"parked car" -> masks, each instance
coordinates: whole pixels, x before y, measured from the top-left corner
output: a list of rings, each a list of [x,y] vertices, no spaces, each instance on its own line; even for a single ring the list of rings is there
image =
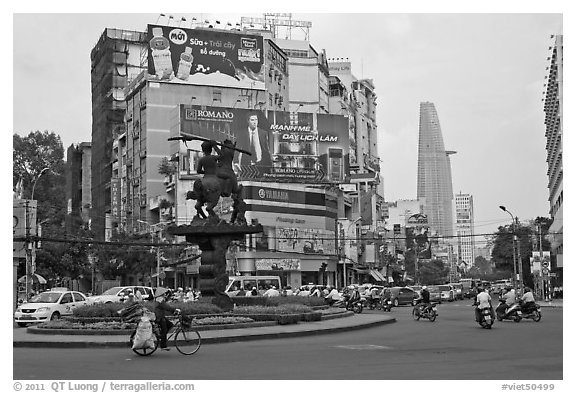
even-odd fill
[[[63,316],[72,315],[74,309],[85,305],[89,302],[85,295],[77,291],[61,290],[50,290],[34,296],[27,302],[19,305],[14,314],[14,320],[20,327],[24,327],[30,324],[44,322],[48,320],[56,320]]]
[[[128,299],[129,293],[135,294],[138,289],[142,295],[143,300],[153,300],[154,294],[152,287],[136,286],[125,286],[123,287],[113,287],[107,290],[100,295],[94,296],[89,297],[89,300],[94,303],[105,303],[122,302]]]
[[[441,292],[441,298],[444,302],[444,300],[449,301],[451,302],[455,300],[455,292],[452,286],[450,285],[440,285],[439,288]]]
[[[455,292],[455,298],[458,299],[462,300],[464,298],[463,291],[463,285],[459,283],[450,283],[449,286],[450,284],[453,288]]]
[[[409,287],[390,287],[391,293],[391,298],[392,304],[396,307],[400,305],[415,305],[418,294],[414,290]]]

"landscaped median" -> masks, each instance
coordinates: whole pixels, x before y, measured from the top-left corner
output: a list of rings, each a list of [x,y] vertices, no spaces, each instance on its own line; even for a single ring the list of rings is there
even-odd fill
[[[301,322],[312,322],[320,320],[353,315],[343,309],[329,308],[323,304],[323,298],[314,298],[293,296],[272,298],[258,297],[232,297],[235,304],[234,310],[230,312],[224,312],[216,306],[210,303],[210,298],[205,298],[198,302],[170,303],[174,307],[180,309],[183,315],[192,316],[194,320],[194,328],[200,331],[206,330],[231,329],[293,324]],[[85,305],[75,310],[73,315],[56,321],[48,321],[33,327],[28,327],[28,332],[39,334],[105,335],[128,335],[136,328],[138,317],[120,318],[121,310],[126,308],[126,304],[116,303]],[[142,302],[145,307],[148,302]]]

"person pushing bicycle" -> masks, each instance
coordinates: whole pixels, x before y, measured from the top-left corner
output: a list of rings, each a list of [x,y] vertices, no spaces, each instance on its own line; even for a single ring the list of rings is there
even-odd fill
[[[171,297],[171,291],[169,290],[162,291],[158,288],[158,292],[155,296],[155,301],[150,304],[156,317],[156,322],[160,329],[160,349],[166,351],[170,350],[167,346],[167,337],[169,330],[175,325],[166,317],[169,315],[179,314],[181,310],[170,305],[165,301]]]

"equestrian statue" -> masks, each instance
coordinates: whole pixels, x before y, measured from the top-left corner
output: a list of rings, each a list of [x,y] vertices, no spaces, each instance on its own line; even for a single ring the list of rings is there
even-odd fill
[[[193,140],[203,140],[201,146],[203,155],[198,162],[196,172],[204,176],[194,182],[192,190],[187,192],[186,199],[196,199],[195,209],[199,218],[219,221],[218,217],[214,210],[219,201],[220,197],[231,197],[233,201],[233,210],[230,222],[246,226],[245,211],[245,205],[242,195],[243,186],[238,184],[237,177],[233,169],[233,162],[235,150],[251,156],[250,152],[237,148],[235,143],[227,139],[221,143],[204,138],[182,133],[179,137],[173,137],[168,140],[181,140],[185,142]],[[204,205],[208,215],[203,210]],[[213,150],[217,153],[212,155]]]

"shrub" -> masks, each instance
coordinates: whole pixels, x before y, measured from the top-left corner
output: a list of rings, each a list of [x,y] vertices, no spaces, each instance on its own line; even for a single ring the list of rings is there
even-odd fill
[[[303,305],[297,304],[286,304],[274,307],[260,306],[242,306],[234,308],[234,314],[285,314],[306,313],[312,311],[311,307]]]
[[[247,297],[243,296],[234,296],[230,299],[238,306],[253,306],[257,305],[266,306],[277,306],[285,304],[298,304],[310,306],[312,307],[325,305],[325,300],[321,297],[288,296],[269,297],[257,296],[251,296]]]
[[[110,303],[100,304],[92,304],[74,309],[73,314],[74,317],[89,317],[96,318],[119,317],[118,311],[126,307],[126,303]],[[204,302],[172,302],[170,305],[181,310],[184,315],[216,314],[223,312],[220,308],[210,303]],[[150,302],[143,302],[145,307]]]
[[[127,306],[122,303],[99,303],[95,304],[91,304],[73,309],[73,316],[78,317],[118,317],[118,311]]]
[[[215,317],[207,317],[199,319],[194,319],[194,324],[199,325],[209,325],[230,324],[241,323],[254,322],[254,320],[250,318],[244,317],[226,317],[219,316]]]

